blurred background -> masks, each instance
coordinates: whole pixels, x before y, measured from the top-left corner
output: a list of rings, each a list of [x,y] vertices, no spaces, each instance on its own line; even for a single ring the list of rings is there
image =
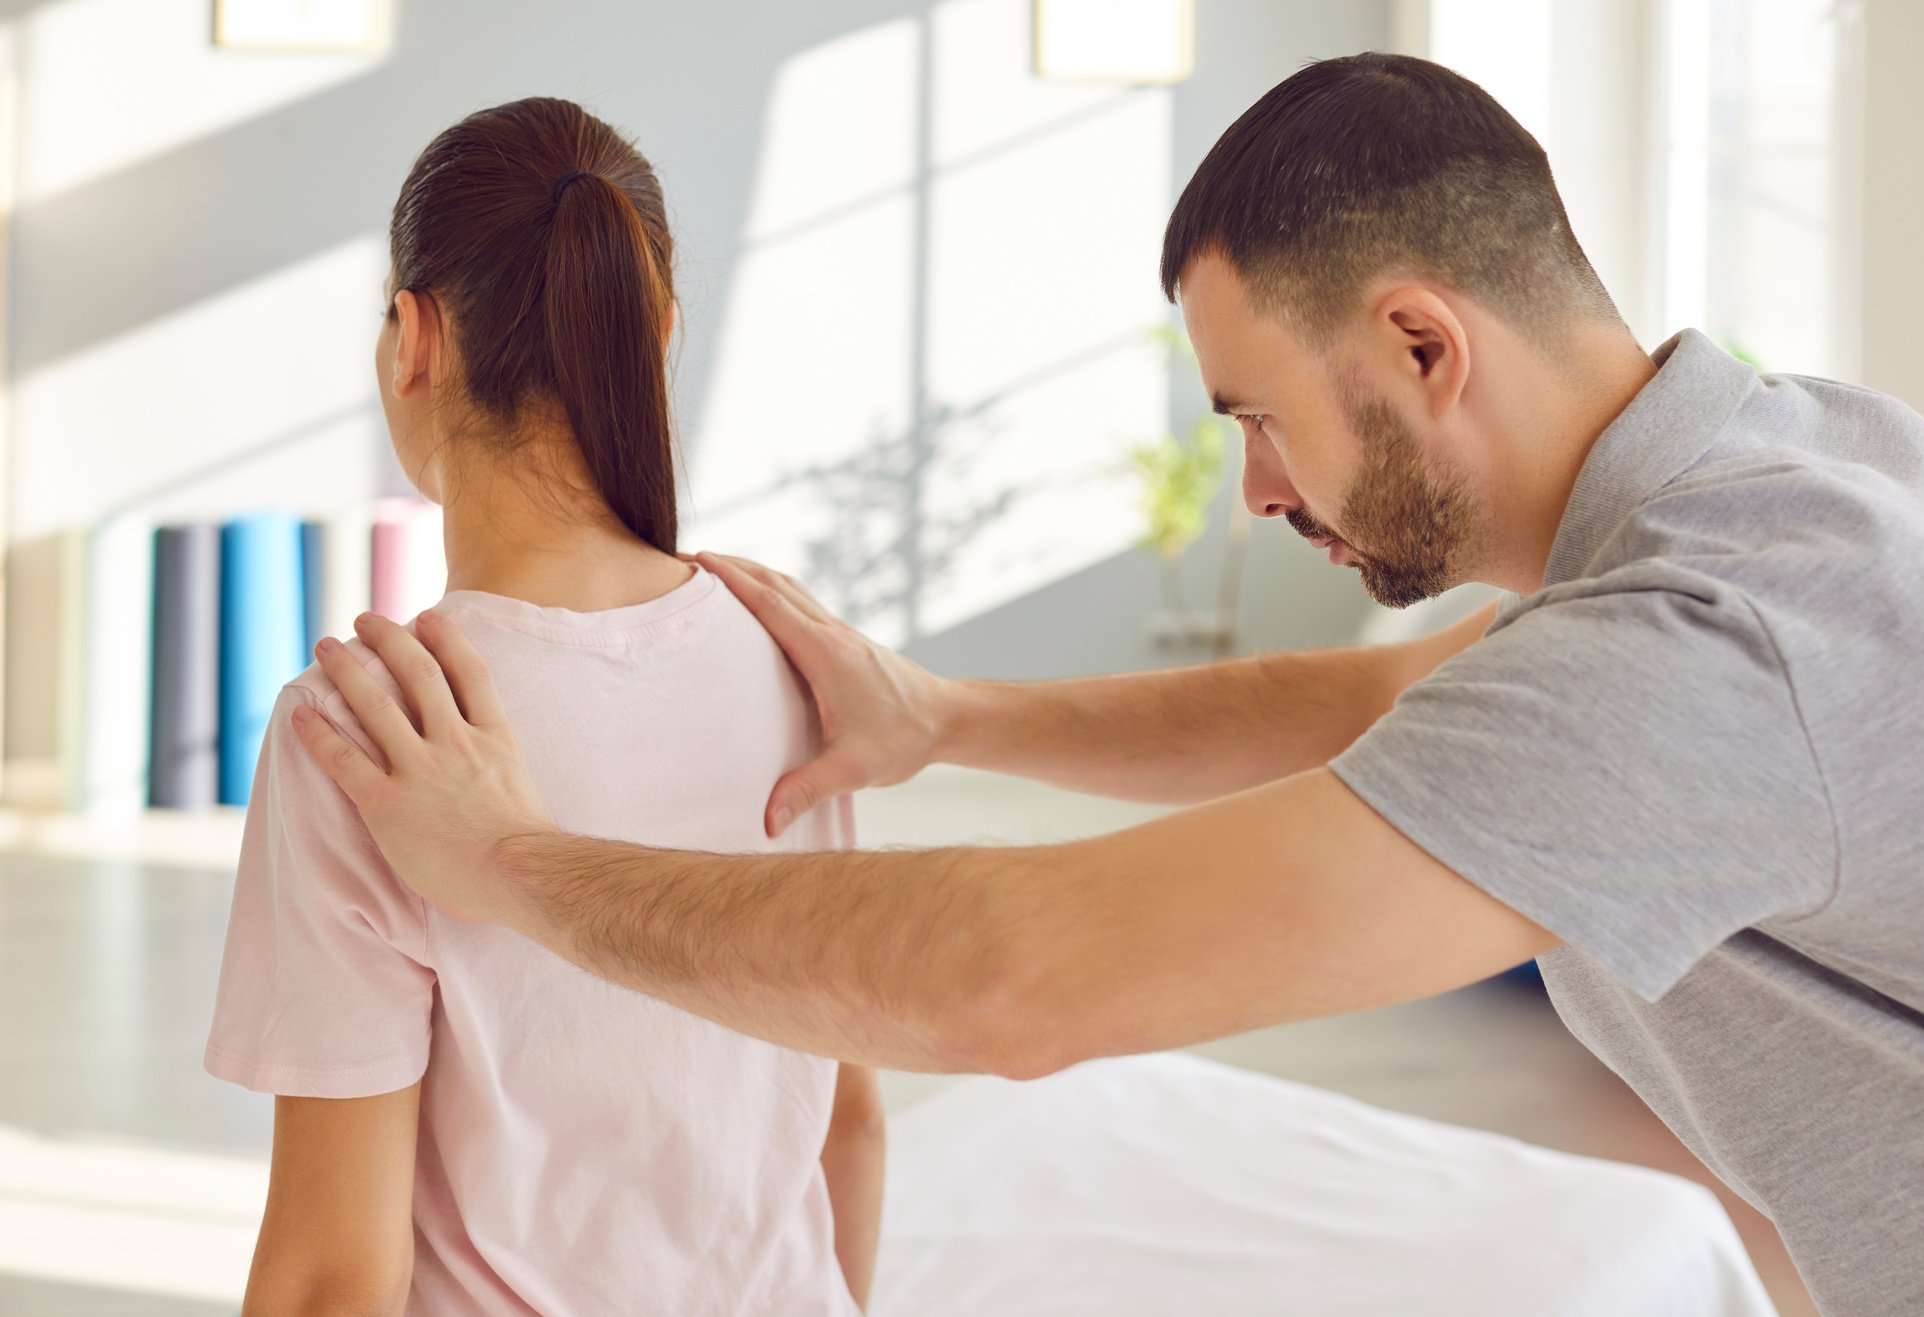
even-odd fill
[[[199,1066],[259,721],[312,642],[371,605],[405,618],[440,594],[438,526],[392,459],[373,383],[389,208],[416,152],[470,110],[535,93],[574,98],[629,133],[660,170],[675,230],[683,319],[675,383],[686,468],[684,544],[754,556],[795,574],[869,633],[948,675],[1027,678],[1161,666],[1287,648],[1397,639],[1447,622],[1488,597],[1476,589],[1391,615],[1283,527],[1249,525],[1236,496],[1239,454],[1208,411],[1155,273],[1161,229],[1176,195],[1215,137],[1256,97],[1308,59],[1385,48],[1437,58],[1483,83],[1546,145],[1579,238],[1647,348],[1692,325],[1764,368],[1836,377],[1924,403],[1924,365],[1905,338],[1924,280],[1916,257],[1924,8],[1905,0],[724,0],[688,5],[579,0],[0,0],[1,516],[5,549],[0,860],[0,1312],[215,1312],[238,1297],[259,1211],[272,1103],[206,1079]],[[1203,1051],[1405,1110],[1706,1177],[1635,1099],[1570,1040],[1528,984],[1498,983],[1392,1011],[1251,1035]],[[858,805],[874,842],[1060,839],[1135,821],[1146,811],[935,769]],[[1725,1197],[1784,1313],[1812,1312],[1767,1222]],[[891,1076],[891,1102],[910,1106],[934,1081]]]

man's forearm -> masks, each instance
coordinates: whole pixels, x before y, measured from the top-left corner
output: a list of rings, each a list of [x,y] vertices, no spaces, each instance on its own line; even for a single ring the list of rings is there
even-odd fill
[[[1003,960],[1012,901],[1041,848],[953,848],[940,850],[738,855],[667,851],[556,833],[517,837],[503,844],[501,907],[490,916],[611,982],[640,991],[747,1034],[818,1055],[898,1069],[963,1072],[982,1068],[977,1031],[997,1017],[996,987],[1010,975]]]
[[[1270,655],[1172,670],[1032,683],[962,682],[957,687],[950,735],[936,750],[943,761],[1036,779],[1076,791],[1151,803],[1186,804],[1213,798],[1326,763],[1350,744],[1389,707],[1396,693],[1380,655],[1364,649]]]
[[[943,762],[1022,776],[1093,794],[1163,804],[1192,804],[1328,764],[1389,709],[1400,692],[1483,635],[1493,615],[1493,606],[1433,635],[1399,645],[1281,653],[1170,670],[1030,683],[964,681],[950,684],[952,702],[935,755]]]

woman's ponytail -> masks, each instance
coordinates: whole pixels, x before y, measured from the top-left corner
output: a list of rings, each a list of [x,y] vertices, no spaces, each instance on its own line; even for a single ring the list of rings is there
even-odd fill
[[[601,175],[588,170],[556,188],[555,212],[547,244],[543,311],[556,390],[588,466],[611,508],[638,537],[664,552],[675,553],[677,523],[666,364],[673,303],[666,229],[652,234],[629,197]]]

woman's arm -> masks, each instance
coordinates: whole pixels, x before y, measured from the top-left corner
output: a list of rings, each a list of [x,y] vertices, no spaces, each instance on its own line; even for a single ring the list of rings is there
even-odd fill
[[[413,1262],[412,1197],[420,1087],[420,1083],[380,1096],[349,1099],[277,1097],[268,1200],[243,1304],[246,1317],[300,1314],[396,1314],[402,1312],[409,1291]]]
[[[839,1069],[833,1112],[821,1158],[833,1210],[836,1253],[851,1293],[859,1306],[866,1310],[876,1259],[883,1193],[886,1141],[886,1119],[876,1074],[869,1068],[844,1062]]]

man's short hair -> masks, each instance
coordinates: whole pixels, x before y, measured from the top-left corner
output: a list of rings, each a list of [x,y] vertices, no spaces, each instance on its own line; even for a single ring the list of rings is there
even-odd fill
[[[1616,309],[1570,228],[1543,149],[1480,85],[1441,65],[1408,56],[1369,53],[1311,63],[1267,93],[1220,137],[1183,191],[1166,228],[1161,265],[1162,289],[1172,301],[1187,263],[1206,252],[1224,256],[1248,285],[1254,301],[1320,344],[1354,311],[1365,284],[1379,276],[1428,278],[1475,297],[1520,327],[1551,335],[1575,316],[1617,319]]]

